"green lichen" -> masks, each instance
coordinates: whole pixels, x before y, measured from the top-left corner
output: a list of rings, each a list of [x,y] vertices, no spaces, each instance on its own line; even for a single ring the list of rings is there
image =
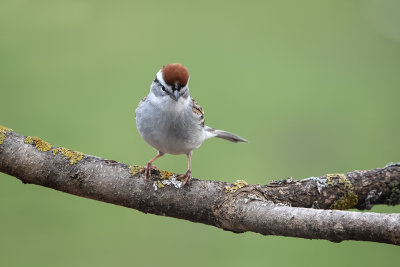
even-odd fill
[[[351,208],[357,205],[358,203],[358,197],[356,193],[353,192],[355,191],[349,191],[351,192],[347,192],[346,195],[341,197],[333,203],[330,207],[330,209],[346,210]]]
[[[35,136],[33,137],[27,136],[29,137],[26,137],[24,142],[27,144],[30,144],[35,145],[36,149],[40,151],[44,151],[45,152],[51,149],[52,145],[49,143]]]
[[[338,173],[339,174],[327,174],[326,177],[328,184],[333,185],[335,184],[333,180],[337,180],[337,184],[344,185],[345,191],[345,195],[336,200],[330,207],[330,209],[334,209],[345,210],[349,209],[357,205],[358,203],[358,197],[356,193],[354,191],[354,187],[349,179],[347,179],[346,175]]]
[[[132,173],[130,174],[135,175],[139,172],[143,170],[143,167],[135,165],[131,166],[129,166],[129,173]]]
[[[72,165],[82,160],[84,154],[80,152],[76,151],[74,151],[61,147],[60,147],[52,150],[54,156],[55,155],[60,152],[66,159],[70,160],[70,164]]]
[[[4,141],[6,137],[7,132],[13,131],[13,130],[4,126],[0,125],[0,143],[1,145]]]
[[[233,185],[225,186],[225,191],[230,193],[234,193],[235,192],[239,189],[249,184],[244,180],[237,180]]]

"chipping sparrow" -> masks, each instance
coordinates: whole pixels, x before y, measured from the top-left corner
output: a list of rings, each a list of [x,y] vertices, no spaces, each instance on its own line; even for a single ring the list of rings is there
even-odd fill
[[[182,154],[186,154],[188,158],[188,170],[184,176],[183,187],[191,178],[191,168],[190,166],[192,151],[200,146],[205,140],[213,137],[217,137],[234,142],[247,142],[247,140],[228,132],[222,130],[218,130],[204,125],[204,113],[202,109],[194,99],[190,97],[188,85],[189,79],[189,73],[185,66],[176,63],[164,66],[157,74],[150,88],[150,92],[146,97],[142,99],[137,108],[135,113],[137,128],[140,134],[144,140],[158,151],[157,155],[149,161],[144,169],[146,179],[151,173],[152,163],[158,158],[162,156],[166,153],[175,155]]]

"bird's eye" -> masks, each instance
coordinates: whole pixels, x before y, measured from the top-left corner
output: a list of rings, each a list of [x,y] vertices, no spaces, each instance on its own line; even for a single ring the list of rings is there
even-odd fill
[[[165,92],[166,90],[165,86],[162,85],[161,89],[163,89],[161,90]]]

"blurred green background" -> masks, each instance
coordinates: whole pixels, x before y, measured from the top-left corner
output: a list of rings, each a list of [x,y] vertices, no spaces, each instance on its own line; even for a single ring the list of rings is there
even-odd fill
[[[333,173],[383,167],[387,162],[399,162],[400,68],[400,1],[196,1],[48,1],[0,0],[0,124],[11,128],[24,135],[38,136],[57,146],[63,146],[90,154],[131,164],[144,165],[156,152],[143,141],[137,132],[134,119],[135,106],[148,92],[150,84],[159,68],[166,63],[180,62],[189,67],[191,95],[205,108],[207,125],[234,132],[249,140],[248,144],[234,144],[220,140],[210,140],[194,153],[192,167],[194,178],[226,180],[246,179],[250,183],[263,183],[292,176],[296,179]],[[175,219],[143,214],[134,210],[77,197],[34,185],[24,185],[14,178],[0,173],[0,266],[237,266],[252,265],[275,266],[307,266],[311,265],[336,266],[387,266],[398,261],[399,248],[390,245],[361,242],[343,242],[339,244],[323,241],[257,235],[252,233],[235,234],[204,225]],[[156,162],[160,168],[183,173],[186,169],[186,157],[169,155]],[[400,207],[374,206],[374,212],[400,212]]]

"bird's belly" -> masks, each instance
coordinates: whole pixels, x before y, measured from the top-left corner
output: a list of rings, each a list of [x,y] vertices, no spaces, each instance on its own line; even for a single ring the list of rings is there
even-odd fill
[[[187,154],[196,147],[191,146],[189,141],[175,136],[175,132],[168,131],[168,129],[158,129],[160,130],[155,130],[148,135],[144,136],[145,141],[161,152],[172,154]]]
[[[194,149],[199,147],[204,140],[202,136],[203,132],[199,125],[192,123],[191,120],[186,118],[179,114],[158,113],[151,116],[143,115],[148,113],[144,113],[139,116],[136,116],[137,124],[142,126],[138,128],[140,134],[145,141],[159,151],[170,154],[178,155],[179,154],[188,154]],[[139,123],[139,120],[146,120],[145,124],[144,122]]]

